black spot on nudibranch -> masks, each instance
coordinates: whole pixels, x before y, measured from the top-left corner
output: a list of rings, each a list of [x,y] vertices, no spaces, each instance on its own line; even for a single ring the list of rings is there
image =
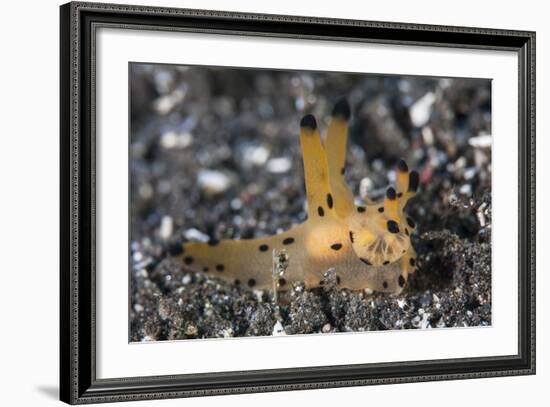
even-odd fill
[[[398,284],[401,288],[402,287],[405,285],[405,280],[403,276],[401,274],[398,279]]]
[[[342,248],[342,244],[338,243],[334,243],[336,244],[330,245],[331,249],[336,250],[336,251],[341,249]]]
[[[416,192],[418,188],[419,182],[419,176],[418,172],[413,170],[409,175],[409,180],[408,191],[411,192]]]
[[[358,206],[357,209],[358,212],[360,213],[364,213],[366,210],[366,208],[362,206]]]
[[[397,194],[398,199],[399,198],[401,198],[403,194],[400,192]]]
[[[324,210],[322,206],[319,206],[318,209],[318,215],[321,217],[325,216],[324,215]]]
[[[294,238],[290,237],[287,238],[282,241],[283,245],[289,245],[293,243],[294,243]]]
[[[396,198],[396,192],[394,188],[393,187],[389,187],[386,192],[386,195],[389,200],[395,200]]]
[[[332,209],[333,207],[333,199],[331,194],[329,192],[327,195],[327,207],[328,205],[329,209]]]
[[[247,283],[249,287],[252,287],[256,285],[256,280],[252,278],[250,278]]]
[[[282,287],[286,285],[286,279],[282,278],[279,278],[278,283],[279,286]]]
[[[336,279],[337,286],[338,285],[340,285],[341,281],[340,275],[339,277],[337,274]]]
[[[269,248],[270,247],[266,244],[263,244],[259,246],[259,250],[262,252],[264,252],[268,250]]]
[[[410,258],[409,263],[410,265],[414,267],[416,263],[414,258]]]
[[[399,228],[398,223],[392,220],[388,220],[387,223],[387,227],[389,232],[392,233],[399,233]]]
[[[221,272],[225,271],[224,270],[224,266],[223,264],[220,264],[216,265],[216,271]]]
[[[351,243],[354,243],[354,236],[352,231],[349,231],[349,235]]]
[[[408,228],[405,228],[405,233],[408,237],[409,236],[409,232]]]
[[[366,264],[370,266],[373,264],[369,261],[370,260],[364,258],[360,258],[361,261]]]
[[[384,211],[384,207],[379,207],[378,210],[378,212],[383,213]]]
[[[241,280],[237,279],[235,281],[234,279],[234,284],[238,286],[242,283],[239,281]]]
[[[382,283],[384,289],[387,289],[388,288],[388,284],[387,281],[383,281],[383,285]]]
[[[299,125],[303,128],[307,128],[313,130],[317,129],[317,124],[314,116],[310,114],[306,114],[302,119]]]
[[[342,118],[346,121],[350,119],[351,115],[351,110],[350,106],[348,102],[345,98],[341,98],[343,99],[338,100],[334,107],[332,112],[332,116],[337,116]]]
[[[402,172],[408,172],[409,169],[407,164],[406,163],[403,159],[400,159],[397,165],[398,169]]]
[[[407,217],[407,223],[411,228],[415,228],[415,224],[414,220],[410,217]]]
[[[341,175],[344,175],[345,173],[345,167],[342,167],[341,170]]]
[[[186,265],[189,265],[193,263],[194,259],[193,257],[189,256],[188,256],[183,259],[183,260]]]
[[[383,262],[383,265],[388,265],[390,262],[387,260]]]

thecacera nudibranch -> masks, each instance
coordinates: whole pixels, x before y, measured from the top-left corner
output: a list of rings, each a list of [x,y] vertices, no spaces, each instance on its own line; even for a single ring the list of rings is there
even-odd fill
[[[418,172],[409,170],[406,162],[400,159],[396,171],[396,188],[388,187],[383,202],[359,206],[355,205],[353,195],[344,179],[348,124],[351,112],[348,102],[343,99],[336,103],[323,143],[314,115],[309,114],[303,117],[300,124],[300,141],[303,158],[308,211],[307,221],[277,235],[246,240],[227,240],[204,242],[186,242],[178,249],[178,257],[184,269],[206,273],[238,285],[262,289],[273,287],[274,279],[272,272],[274,254],[283,249],[287,252],[288,264],[283,277],[278,278],[277,287],[282,290],[289,288],[296,282],[304,282],[307,289],[323,285],[327,269],[336,274],[336,283],[338,287],[356,290],[365,289],[389,293],[399,293],[405,285],[409,274],[415,271],[416,255],[409,236],[415,229],[415,223],[404,211],[406,204],[416,193],[419,181]]]

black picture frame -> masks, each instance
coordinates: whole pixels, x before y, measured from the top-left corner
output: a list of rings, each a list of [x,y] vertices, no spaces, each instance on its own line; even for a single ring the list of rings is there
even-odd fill
[[[73,2],[60,6],[60,153],[61,157],[60,174],[60,232],[60,399],[73,404],[228,394],[456,379],[535,374],[535,32],[520,31],[289,16]],[[396,362],[359,365],[314,367],[218,373],[102,379],[96,379],[95,316],[95,116],[95,52],[93,39],[96,27],[112,26],[135,30],[166,30],[343,41],[352,41],[491,50],[507,50],[517,52],[519,61],[519,166],[518,170],[519,190],[519,287],[519,353],[514,355],[430,361]]]

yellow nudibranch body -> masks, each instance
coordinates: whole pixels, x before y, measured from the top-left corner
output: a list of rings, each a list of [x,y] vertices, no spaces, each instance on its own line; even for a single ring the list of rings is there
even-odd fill
[[[409,236],[415,229],[415,222],[403,211],[408,200],[416,194],[419,180],[417,171],[409,171],[407,164],[401,159],[396,168],[396,186],[388,188],[383,202],[359,206],[355,205],[352,192],[346,184],[344,178],[350,107],[346,100],[342,99],[335,105],[324,142],[321,138],[315,118],[308,114],[301,120],[300,141],[303,157],[308,209],[308,217],[306,221],[278,235],[247,240],[228,240],[184,243],[179,258],[184,269],[208,274],[238,285],[262,289],[271,288],[275,284],[280,291],[290,288],[293,283],[304,282],[307,289],[322,286],[328,269],[335,273],[336,286],[354,290],[367,289],[389,293],[399,293],[405,285],[409,274],[415,271],[416,255]],[[284,250],[288,259],[287,267],[282,276],[273,277],[273,254]]]

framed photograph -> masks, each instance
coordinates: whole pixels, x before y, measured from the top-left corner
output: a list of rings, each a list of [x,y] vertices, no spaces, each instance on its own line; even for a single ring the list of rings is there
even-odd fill
[[[166,398],[530,374],[535,373],[535,33],[504,30],[86,3],[61,5],[61,278],[61,400],[71,404]]]

